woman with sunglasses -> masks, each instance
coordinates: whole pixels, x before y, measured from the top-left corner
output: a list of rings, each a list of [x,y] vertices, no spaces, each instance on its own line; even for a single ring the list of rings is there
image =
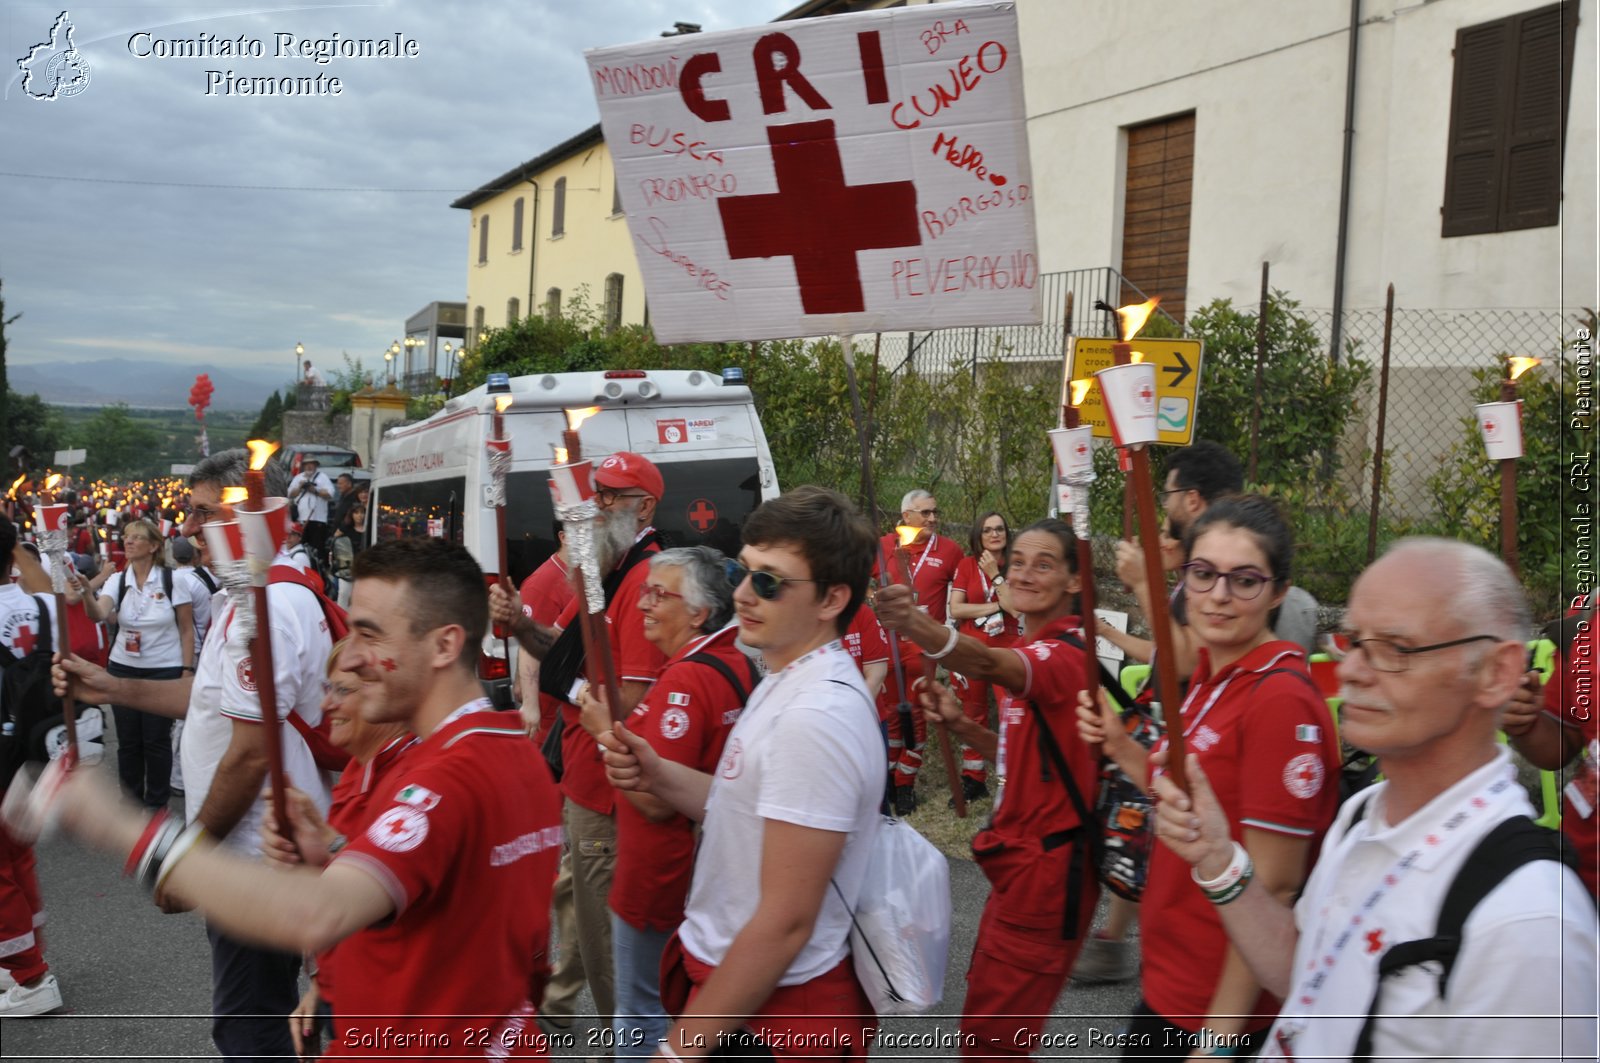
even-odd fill
[[[959,631],[991,646],[1011,645],[1021,631],[1018,617],[1004,609],[1001,598],[1011,541],[1008,524],[1000,513],[990,510],[974,524],[970,540],[970,553],[958,565],[951,585],[949,617],[960,622]],[[980,679],[952,673],[967,717],[988,728],[991,684]],[[963,743],[961,751],[962,785],[967,801],[989,797],[983,757],[972,747]]]
[[[94,621],[114,619],[119,629],[109,659],[108,671],[114,676],[150,680],[176,679],[195,672],[196,646],[190,579],[175,576],[161,561],[162,540],[154,523],[137,519],[124,525],[121,538],[127,562],[84,606]],[[164,809],[169,801],[172,761],[171,719],[113,704],[118,744],[118,773],[123,790],[149,810]]]
[[[1288,591],[1293,539],[1276,506],[1264,497],[1246,495],[1217,500],[1191,525],[1185,537],[1182,579],[1189,627],[1198,642],[1198,664],[1178,714],[1168,714],[1169,727],[1181,721],[1188,750],[1196,755],[1253,863],[1255,877],[1287,903],[1300,889],[1337,808],[1339,751],[1331,715],[1310,677],[1303,649],[1274,635],[1268,617]],[[1233,898],[1194,879],[1187,864],[1162,845],[1153,849],[1142,907],[1145,940],[1160,945],[1144,949],[1142,998],[1133,1015],[1124,1052],[1126,1057],[1179,1059],[1193,1056],[1251,1054],[1278,1009],[1279,1002],[1264,992],[1229,943],[1215,906]],[[1084,742],[1097,744],[1132,780],[1150,779],[1147,751],[1130,738],[1105,698],[1096,711],[1080,696],[1079,733]]]
[[[318,868],[326,866],[345,838],[364,832],[392,794],[383,784],[405,751],[418,740],[400,723],[369,723],[360,711],[368,692],[364,683],[352,673],[337,669],[340,655],[348,643],[348,637],[333,645],[327,660],[321,710],[329,725],[328,741],[351,758],[334,787],[326,821],[322,821],[311,798],[296,790],[288,790],[286,800],[294,804],[296,815],[312,826],[298,837],[299,847],[278,833],[270,810],[262,827],[262,851],[267,858],[284,866],[303,864]],[[335,1038],[337,945],[308,962],[309,987],[288,1019],[296,1052],[307,1058],[315,1056],[317,1038]]]
[[[966,716],[952,692],[940,686],[924,702],[928,717],[995,764],[998,788],[989,824],[972,839],[974,855],[991,884],[968,972],[961,1030],[963,1058],[1026,1057],[1068,976],[1094,911],[1098,886],[1083,826],[1057,766],[1057,752],[1082,795],[1092,802],[1097,771],[1090,748],[1078,739],[1074,713],[1084,678],[1084,652],[1065,643],[1063,636],[1082,639],[1075,537],[1066,523],[1051,519],[1032,524],[1017,535],[1009,552],[1005,586],[1009,606],[1021,617],[1021,633],[1015,646],[999,646],[952,630],[918,611],[905,587],[888,587],[878,592],[876,611],[885,627],[902,633],[953,672],[997,686],[1001,695],[999,735]]]
[[[638,600],[646,639],[667,657],[660,675],[626,719],[627,729],[647,741],[659,756],[709,774],[717,768],[727,737],[760,675],[736,644],[731,573],[743,572],[714,548],[699,546],[664,551],[652,556]],[[611,1022],[615,1058],[649,1058],[672,1021],[661,999],[660,969],[663,950],[683,918],[693,868],[696,838],[695,823],[652,794],[624,790],[616,805],[617,855],[609,897],[616,1008]],[[607,703],[586,691],[579,699],[583,726],[597,737],[612,728]]]

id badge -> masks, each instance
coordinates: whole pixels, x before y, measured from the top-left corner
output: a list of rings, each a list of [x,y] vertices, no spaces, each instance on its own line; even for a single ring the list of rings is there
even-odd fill
[[[135,656],[139,656],[141,652],[141,632],[136,630],[126,631],[124,638],[124,650],[128,655]]]

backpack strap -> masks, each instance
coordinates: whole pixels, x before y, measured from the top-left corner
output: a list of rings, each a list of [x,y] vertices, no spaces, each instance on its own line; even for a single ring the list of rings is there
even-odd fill
[[[686,657],[684,662],[692,662],[708,666],[721,675],[729,684],[736,694],[741,705],[748,700],[749,694],[759,682],[760,678],[753,662],[746,657],[749,683],[748,687],[724,660],[706,651],[700,651]]]
[[[1393,944],[1379,959],[1377,982],[1352,1057],[1352,1063],[1366,1063],[1372,1058],[1374,1025],[1385,978],[1405,968],[1431,962],[1439,964],[1438,991],[1441,1000],[1446,994],[1454,963],[1461,947],[1464,924],[1476,906],[1516,870],[1533,861],[1553,860],[1575,869],[1575,858],[1570,848],[1563,845],[1558,832],[1538,826],[1526,816],[1515,816],[1500,823],[1477,844],[1459,870],[1445,894],[1433,937]]]
[[[1123,712],[1138,708],[1136,704],[1122,687],[1120,682],[1106,669],[1103,663],[1096,658],[1096,662],[1101,688],[1108,691],[1112,699]],[[1082,651],[1087,647],[1083,640],[1067,632],[1063,632],[1055,636],[1055,639],[1075,649]]]
[[[41,633],[34,652],[44,655],[47,660],[54,654],[53,641],[54,632],[48,609],[44,598],[39,595],[32,595],[40,620]]]
[[[215,580],[203,566],[196,565],[191,571],[207,588],[210,593],[214,595],[217,591],[218,585]]]
[[[1086,849],[1096,868],[1102,865],[1103,851],[1100,823],[1079,789],[1042,709],[1030,699],[1024,702],[1032,711],[1039,730],[1040,741],[1066,788],[1069,798],[1080,821],[1069,861],[1062,940],[1075,940],[1078,936],[1079,917],[1083,899],[1083,864]]]

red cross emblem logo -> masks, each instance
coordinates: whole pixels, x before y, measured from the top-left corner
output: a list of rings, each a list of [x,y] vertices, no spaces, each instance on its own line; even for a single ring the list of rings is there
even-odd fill
[[[30,626],[24,623],[19,629],[15,637],[15,643],[24,655],[31,655],[37,643],[37,639]]]
[[[1495,433],[1497,426],[1495,422],[1492,419],[1484,421],[1483,426],[1485,433],[1492,436]]]
[[[1086,444],[1079,442],[1075,449],[1075,453],[1077,457],[1081,458],[1088,453],[1089,448]]]
[[[687,517],[691,525],[702,535],[707,533],[718,523],[718,513],[716,508],[708,499],[700,498],[692,502],[687,512]]]
[[[732,259],[792,256],[805,314],[855,313],[865,308],[856,252],[863,250],[921,246],[921,236],[916,213],[916,188],[912,180],[852,186],[846,183],[832,119],[768,127],[768,133],[779,192],[728,197],[717,202]]]
[[[1142,384],[1139,389],[1138,396],[1142,402],[1148,405],[1153,401],[1153,391],[1148,384]]]

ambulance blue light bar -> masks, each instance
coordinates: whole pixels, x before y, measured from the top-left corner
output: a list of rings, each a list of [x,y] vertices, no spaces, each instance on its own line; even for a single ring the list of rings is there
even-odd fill
[[[731,366],[721,369],[722,381],[724,386],[744,385],[745,381],[745,376],[743,368],[738,366]]]
[[[509,373],[497,372],[488,375],[486,382],[486,394],[509,394],[511,390]]]

